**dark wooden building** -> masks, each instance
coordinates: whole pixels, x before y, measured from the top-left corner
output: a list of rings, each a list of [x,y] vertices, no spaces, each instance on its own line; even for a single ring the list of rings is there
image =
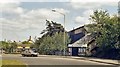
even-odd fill
[[[71,41],[68,46],[69,52],[69,54],[73,56],[77,56],[79,53],[80,50],[81,52],[81,48],[84,52],[84,47],[81,45],[77,44],[78,42],[76,41],[78,41],[82,38],[87,34],[87,32],[84,26],[77,28],[70,31],[68,33],[70,37]]]

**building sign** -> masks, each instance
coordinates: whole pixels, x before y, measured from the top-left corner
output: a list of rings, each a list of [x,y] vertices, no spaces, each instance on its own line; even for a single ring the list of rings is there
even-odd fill
[[[19,46],[16,48],[24,48],[20,46]]]

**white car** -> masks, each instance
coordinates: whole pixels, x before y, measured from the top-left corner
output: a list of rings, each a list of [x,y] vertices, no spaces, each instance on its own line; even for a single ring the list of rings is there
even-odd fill
[[[26,56],[29,57],[27,56],[36,57],[38,56],[38,53],[33,51],[34,50],[26,50],[24,51],[20,54],[24,57]]]

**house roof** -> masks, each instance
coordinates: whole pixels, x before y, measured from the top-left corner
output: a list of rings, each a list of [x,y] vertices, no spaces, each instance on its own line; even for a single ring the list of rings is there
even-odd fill
[[[94,39],[91,37],[91,33],[89,33],[87,34],[82,38],[72,44],[69,44],[68,47],[87,47],[87,44],[90,42],[92,42],[90,41]]]
[[[82,26],[80,27],[79,27],[68,32],[69,36],[70,36],[71,40],[70,44],[74,43],[86,35],[84,34],[87,34],[87,31],[85,27],[86,26]]]
[[[80,26],[82,27],[79,27],[68,32],[72,32],[79,29],[84,28],[84,26]]]

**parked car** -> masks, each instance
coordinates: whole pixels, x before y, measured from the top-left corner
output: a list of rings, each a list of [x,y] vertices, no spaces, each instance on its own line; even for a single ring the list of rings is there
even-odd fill
[[[38,55],[38,53],[33,51],[34,50],[26,50],[24,51],[20,54],[24,57],[26,56],[29,57],[27,56],[33,57],[37,57]]]

